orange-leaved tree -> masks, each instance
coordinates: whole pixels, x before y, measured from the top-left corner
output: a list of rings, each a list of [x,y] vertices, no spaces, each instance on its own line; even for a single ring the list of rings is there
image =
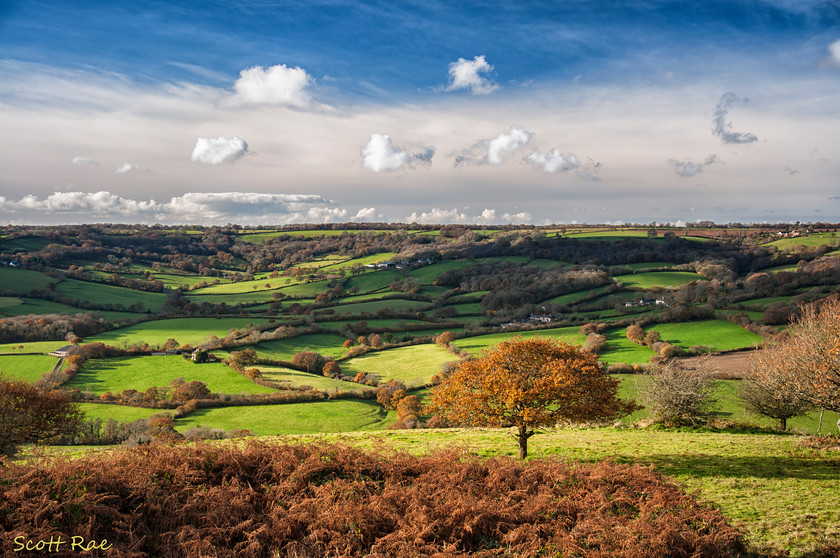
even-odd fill
[[[580,347],[544,338],[515,339],[500,344],[479,358],[462,362],[451,374],[432,390],[427,412],[443,416],[452,424],[469,426],[516,427],[520,458],[527,457],[527,442],[538,427],[552,425],[564,420],[576,422],[609,419],[631,412],[637,408],[636,402],[624,402],[617,397],[619,381],[608,375],[596,355],[583,351]]]

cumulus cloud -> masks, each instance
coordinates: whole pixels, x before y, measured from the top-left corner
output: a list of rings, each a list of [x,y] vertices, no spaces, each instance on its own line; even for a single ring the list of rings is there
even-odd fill
[[[375,172],[392,171],[398,170],[407,166],[413,166],[414,162],[430,164],[435,151],[435,147],[420,146],[420,151],[416,153],[411,153],[407,150],[393,145],[389,135],[381,134],[371,134],[371,139],[361,150],[363,167]]]
[[[233,162],[244,156],[248,150],[247,142],[236,136],[229,138],[222,136],[214,139],[198,137],[191,158],[192,162],[214,165]]]
[[[732,124],[726,121],[729,109],[736,104],[745,105],[749,99],[740,97],[733,92],[726,92],[722,96],[718,103],[714,112],[713,123],[713,135],[718,135],[725,144],[746,144],[754,142],[758,140],[757,136],[748,132],[736,132],[732,131]]]
[[[303,69],[299,67],[290,68],[282,64],[265,68],[261,66],[255,66],[241,71],[240,76],[234,84],[235,100],[243,105],[261,105],[288,106],[301,109],[309,108],[312,103],[311,95],[307,89],[313,81],[310,75]]]
[[[833,63],[840,66],[840,39],[828,45],[828,50],[831,57]]]
[[[579,168],[581,164],[578,158],[575,154],[571,153],[564,155],[556,148],[546,154],[541,153],[537,148],[532,153],[522,159],[532,165],[536,168],[548,173],[566,172],[570,170]]]
[[[469,222],[466,214],[460,212],[456,209],[451,209],[447,210],[434,208],[428,211],[425,211],[420,214],[414,212],[405,220],[410,223],[414,222],[422,224],[440,224],[463,223]]]
[[[674,168],[676,175],[683,177],[692,177],[702,172],[704,168],[713,164],[718,161],[717,154],[710,154],[702,163],[695,163],[691,161],[682,161],[673,159],[669,159],[667,163]]]
[[[85,165],[98,165],[93,159],[84,157],[77,156],[72,159],[72,164],[81,166]]]
[[[450,63],[449,68],[449,83],[445,91],[453,91],[463,89],[469,89],[473,95],[488,95],[500,87],[487,78],[481,75],[493,70],[493,66],[487,62],[484,55],[476,56],[473,60],[467,60],[461,57],[455,62]]]
[[[288,223],[303,222],[326,222],[345,219],[348,213],[346,209],[333,207],[333,202],[316,194],[279,194],[248,192],[225,192],[219,193],[197,192],[186,193],[163,202],[125,198],[106,191],[93,193],[77,192],[56,192],[44,198],[28,195],[17,201],[3,199],[0,214],[8,213],[10,217],[17,216],[30,223],[39,218],[52,223],[107,221],[120,222],[221,224],[232,222],[251,224],[270,222]]]
[[[505,213],[499,218],[495,209],[484,209],[480,215],[471,217],[455,208],[446,210],[437,208],[419,214],[415,211],[407,218],[407,222],[415,222],[423,224],[452,224],[456,223],[465,224],[479,224],[483,225],[502,224],[522,224],[532,222],[532,215],[525,211],[514,214],[509,213]]]
[[[499,134],[496,138],[481,140],[468,149],[455,156],[455,166],[459,166],[464,164],[477,165],[491,164],[496,165],[502,164],[506,157],[525,145],[531,140],[533,134],[516,125],[512,125],[509,132]]]
[[[123,174],[135,172],[139,172],[142,170],[141,167],[135,164],[125,162],[115,169],[115,174]]]
[[[383,221],[384,219],[382,215],[378,214],[376,208],[372,207],[360,208],[357,213],[350,219],[353,221],[366,222],[370,222]]]

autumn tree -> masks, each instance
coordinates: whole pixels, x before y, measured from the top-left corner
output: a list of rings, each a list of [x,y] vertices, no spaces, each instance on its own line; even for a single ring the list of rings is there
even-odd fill
[[[77,405],[73,404],[67,394],[57,391],[48,391],[41,387],[22,381],[11,381],[0,379],[0,455],[13,456],[21,445],[29,443],[43,443],[56,436],[63,434],[74,434],[80,427],[84,419],[84,414]]]
[[[635,343],[640,345],[644,345],[645,341],[645,333],[641,326],[633,324],[627,327],[626,331],[626,335],[627,339]]]
[[[449,331],[445,331],[438,335],[436,339],[436,343],[441,346],[445,347],[451,343],[455,340],[455,336],[453,332]]]
[[[625,402],[617,398],[619,381],[607,375],[596,355],[583,351],[580,347],[549,339],[535,338],[524,340],[518,338],[502,343],[479,358],[463,362],[433,390],[426,413],[438,413],[454,424],[493,427],[516,427],[520,458],[526,458],[528,440],[538,427],[552,425],[564,420],[577,422],[610,419],[631,412],[637,408],[634,402]]]
[[[778,420],[778,430],[785,431],[787,426],[787,419],[802,415],[809,411],[814,406],[802,397],[795,388],[796,384],[784,353],[785,349],[779,346],[769,346],[754,353],[750,361],[750,366],[740,385],[739,394],[746,407],[757,414]]]
[[[654,420],[670,425],[679,426],[685,425],[696,426],[708,417],[715,402],[713,373],[709,359],[702,359],[697,368],[689,368],[679,365],[673,360],[653,364],[647,371],[647,381],[636,384],[640,398]]]
[[[840,412],[840,301],[836,296],[827,300],[802,307],[800,316],[786,331],[787,335],[784,341],[772,348],[762,349],[777,355],[785,365],[784,374],[795,394],[802,399],[819,408]]]

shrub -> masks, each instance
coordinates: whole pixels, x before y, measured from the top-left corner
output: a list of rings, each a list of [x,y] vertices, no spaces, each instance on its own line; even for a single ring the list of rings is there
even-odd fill
[[[715,401],[713,395],[714,381],[712,377],[713,373],[708,360],[702,359],[700,365],[695,369],[681,367],[674,360],[652,365],[647,372],[649,381],[645,383],[638,383],[637,388],[641,399],[653,419],[666,425],[679,426],[695,426],[706,420]]]

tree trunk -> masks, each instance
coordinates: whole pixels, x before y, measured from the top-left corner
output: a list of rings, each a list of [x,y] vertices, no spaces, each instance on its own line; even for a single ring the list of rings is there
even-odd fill
[[[517,437],[519,444],[519,455],[520,459],[526,459],[528,452],[527,448],[528,440],[534,433],[533,430],[529,432],[525,426],[519,426],[519,432]]]
[[[779,422],[778,429],[783,432],[786,431],[786,418],[778,418]]]
[[[818,429],[817,434],[820,435],[822,426],[823,417],[825,410],[824,408],[821,408],[821,412],[820,412]]]

